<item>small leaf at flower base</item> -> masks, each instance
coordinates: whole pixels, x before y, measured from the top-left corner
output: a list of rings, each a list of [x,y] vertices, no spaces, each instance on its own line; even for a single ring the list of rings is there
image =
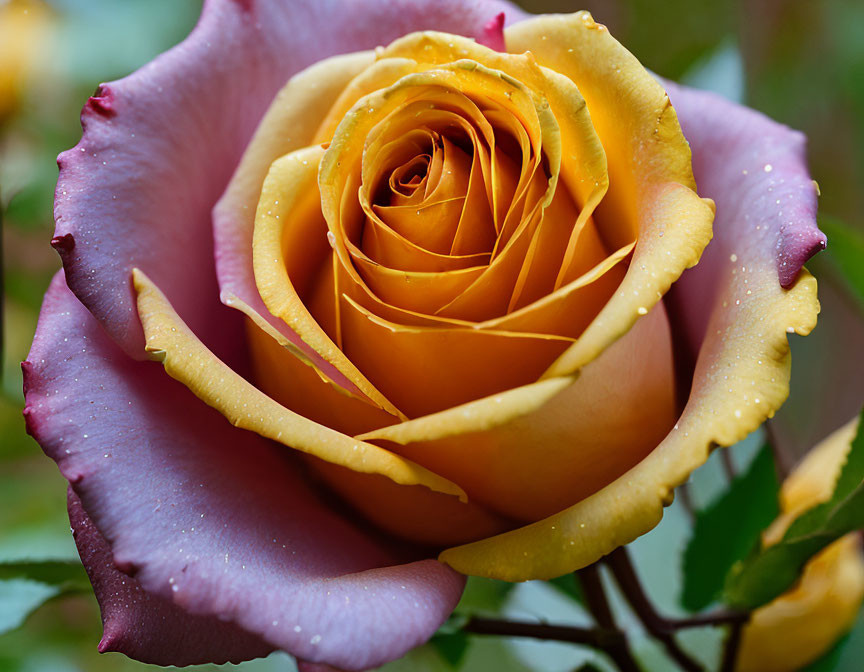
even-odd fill
[[[470,643],[468,635],[460,631],[447,634],[439,633],[433,636],[430,643],[440,655],[452,668],[457,669],[464,658]]]
[[[859,230],[852,228],[838,219],[822,216],[819,225],[828,237],[829,243],[826,251],[827,257],[841,274],[858,299],[862,307],[864,307],[864,266],[861,262],[864,257],[864,234]]]
[[[23,624],[27,616],[48,600],[60,594],[61,587],[25,579],[12,579],[10,580],[0,580],[0,634],[13,630]]]
[[[778,484],[770,448],[765,444],[753,460],[746,472],[736,477],[727,490],[707,507],[697,513],[692,536],[685,550],[683,562],[684,580],[681,598],[682,606],[690,611],[701,611],[721,595],[726,575],[735,563],[745,558],[759,541],[761,531],[767,527],[778,514]]]
[[[832,496],[829,500],[805,512],[792,523],[778,543],[755,553],[732,569],[726,581],[724,598],[731,606],[753,609],[770,601],[790,588],[798,578],[804,565],[810,558],[835,540],[854,530],[864,528],[864,433],[859,422],[859,429],[838,477]]]

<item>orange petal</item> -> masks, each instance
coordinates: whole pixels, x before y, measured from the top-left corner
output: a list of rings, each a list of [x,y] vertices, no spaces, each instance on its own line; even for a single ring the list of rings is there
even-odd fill
[[[328,485],[347,501],[348,505],[388,533],[413,542],[440,547],[454,544],[465,543],[497,534],[512,528],[516,523],[493,513],[472,502],[461,502],[457,498],[433,492],[423,487],[398,485],[384,477],[361,473],[316,460],[312,466]]]
[[[362,224],[348,195],[352,193],[361,159],[361,153],[356,138],[368,136],[379,131],[388,115],[413,96],[431,97],[434,90],[440,95],[447,90],[454,92],[449,96],[455,100],[466,100],[461,91],[470,91],[473,96],[484,96],[498,102],[533,128],[539,130],[534,134],[554,134],[556,123],[547,110],[540,106],[521,85],[499,72],[492,71],[474,63],[460,63],[435,70],[406,76],[388,89],[371,94],[357,102],[340,125],[322,161],[319,180],[322,196],[322,206],[340,259],[355,282],[362,283],[362,278],[352,269],[346,240],[356,242]],[[552,147],[546,157],[550,164],[555,165],[555,142],[547,142]],[[548,191],[554,189],[554,176],[549,181]]]
[[[254,324],[248,324],[247,329],[247,341],[255,382],[263,392],[284,406],[310,420],[349,435],[353,435],[391,424],[397,421],[396,417],[356,397],[347,394],[321,380],[314,371]]]
[[[486,270],[483,266],[467,268],[445,272],[418,272],[393,270],[370,262],[366,259],[355,259],[355,264],[370,290],[382,301],[395,307],[427,314],[433,314],[460,294],[469,286]]]
[[[390,398],[411,417],[433,412],[521,385],[526,381],[536,380],[548,365],[570,342],[555,336],[474,330],[470,328],[414,327],[395,324],[373,314],[344,294],[340,305],[344,353]]]
[[[539,406],[494,420],[484,419],[487,406],[496,412],[501,400],[489,399],[364,434],[366,440],[384,441],[389,448],[461,483],[471,499],[503,515],[524,521],[533,521],[555,513],[596,492],[642,460],[668,432],[676,419],[675,388],[670,329],[661,303],[623,338],[582,370],[581,375]],[[466,427],[465,415],[472,417]]]

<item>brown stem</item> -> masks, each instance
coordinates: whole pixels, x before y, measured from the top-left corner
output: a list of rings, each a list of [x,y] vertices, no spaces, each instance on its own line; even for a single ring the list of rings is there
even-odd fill
[[[680,499],[681,504],[689,519],[692,521],[694,517],[694,509],[689,483],[685,482],[676,489],[677,495]]]
[[[791,471],[794,464],[794,458],[785,450],[781,441],[779,441],[771,420],[769,418],[763,425],[766,434],[766,438],[771,448],[779,481],[783,482]]]
[[[720,447],[720,451],[721,460],[727,480],[731,483],[734,479],[736,475],[736,470],[729,447]]]
[[[719,672],[732,672],[734,671],[741,640],[742,629],[746,621],[737,621],[732,623],[724,645],[722,661]]]
[[[544,623],[536,623],[493,619],[478,617],[471,617],[462,629],[467,633],[519,637],[528,637],[537,639],[558,641],[586,645],[605,650],[611,647],[619,646],[624,643],[624,635],[620,631],[602,628],[584,628]]]
[[[630,651],[626,635],[616,624],[603,587],[597,565],[593,565],[577,572],[588,608],[599,627],[587,628],[553,624],[471,617],[462,628],[464,632],[472,634],[531,638],[590,646],[609,655],[622,672],[641,672]],[[696,627],[731,625],[730,631],[725,643],[721,672],[732,672],[740,643],[741,629],[749,617],[749,612],[723,611],[683,618],[669,619],[660,615],[654,610],[642,588],[625,549],[619,549],[606,559],[627,599],[649,632],[666,646],[672,658],[685,670],[702,670],[701,666],[679,648],[673,636],[678,630]]]
[[[600,628],[613,631],[619,634],[621,638],[617,644],[604,649],[622,672],[640,672],[640,668],[631,653],[624,633],[618,628],[610,609],[596,564],[580,569],[577,573],[588,608]]]
[[[662,619],[673,630],[687,629],[697,627],[732,625],[739,625],[747,622],[750,616],[749,612],[729,611],[724,610],[702,615],[698,615],[690,617],[673,619]]]
[[[629,558],[626,548],[621,547],[605,558],[610,568],[625,597],[649,633],[663,644],[671,658],[686,672],[702,672],[703,666],[689,655],[679,646],[674,634],[677,628],[674,622],[660,616],[656,611],[642,588],[641,584]]]

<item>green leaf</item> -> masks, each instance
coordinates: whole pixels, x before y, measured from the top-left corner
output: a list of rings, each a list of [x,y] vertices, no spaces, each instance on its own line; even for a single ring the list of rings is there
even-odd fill
[[[0,634],[4,633],[17,628],[24,623],[27,616],[48,600],[60,594],[62,590],[59,586],[51,585],[25,579],[13,579],[11,580],[0,580]]]
[[[841,274],[860,302],[864,307],[864,265],[861,261],[864,257],[864,234],[860,231],[835,218],[820,215],[819,225],[828,237],[828,246],[824,254]]]
[[[694,612],[703,610],[721,596],[726,575],[736,562],[743,560],[758,543],[762,532],[778,515],[778,483],[770,447],[764,444],[746,472],[735,478],[727,490],[707,507],[697,513],[692,534],[683,557],[683,584],[681,602],[685,609]]]
[[[48,585],[61,586],[65,591],[72,590],[89,590],[90,583],[81,562],[56,560],[56,561],[0,562],[0,580],[17,579],[25,579],[39,582]]]
[[[479,612],[497,614],[502,607],[509,593],[513,588],[515,584],[507,582],[472,576],[468,578],[465,590],[461,599],[455,610],[456,614],[464,614],[473,615]]]
[[[507,582],[471,576],[468,580],[462,598],[451,616],[439,629],[430,641],[431,645],[450,666],[457,668],[464,657],[470,643],[470,638],[461,630],[470,616],[483,613],[495,615],[500,612],[514,584]]]
[[[578,582],[574,573],[569,573],[556,578],[548,580],[547,583],[555,588],[560,592],[569,597],[579,604],[585,606],[585,601],[584,594],[580,583]]]
[[[469,639],[466,633],[458,631],[446,634],[438,633],[431,638],[430,643],[441,656],[452,668],[457,669],[464,658],[470,643]]]
[[[89,591],[90,583],[81,563],[75,561],[51,560],[49,561],[30,561],[0,562],[0,634],[15,629],[23,623],[27,616],[49,600],[62,595]]]
[[[725,601],[736,607],[753,609],[769,602],[786,591],[795,583],[807,561],[832,542],[850,532],[864,527],[864,430],[864,423],[859,423],[859,430],[838,477],[833,494],[830,500],[807,511],[797,518],[777,544],[758,551],[734,567],[727,578],[724,594]]]

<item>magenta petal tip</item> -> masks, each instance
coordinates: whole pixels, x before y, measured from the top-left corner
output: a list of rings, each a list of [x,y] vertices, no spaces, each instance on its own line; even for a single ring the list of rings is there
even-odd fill
[[[506,52],[506,47],[503,30],[505,22],[505,12],[500,12],[486,23],[483,27],[480,33],[476,38],[477,42],[496,51],[502,52]]]

